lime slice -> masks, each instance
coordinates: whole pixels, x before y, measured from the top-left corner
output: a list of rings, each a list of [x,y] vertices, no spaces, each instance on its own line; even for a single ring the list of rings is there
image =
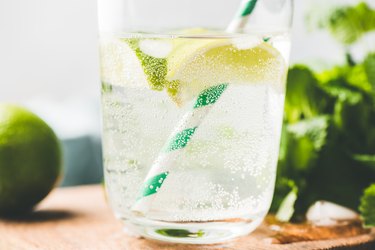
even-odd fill
[[[199,93],[208,87],[223,83],[236,84],[251,84],[274,83],[280,85],[285,75],[287,67],[283,58],[277,50],[267,43],[261,42],[252,47],[251,46],[244,49],[238,46],[230,39],[200,39],[182,38],[175,46],[173,50],[169,55],[167,59],[168,63],[168,72],[166,76],[167,81],[179,82],[174,95],[171,96],[176,103],[183,104],[199,95]]]
[[[160,91],[166,88],[171,97],[175,95],[178,88],[179,83],[174,81],[169,82],[165,79],[167,72],[167,58],[172,49],[176,49],[178,42],[176,44],[172,43],[172,39],[164,38],[155,38],[145,35],[145,37],[137,38],[127,38],[105,37],[101,37],[100,42],[100,67],[102,83],[113,85],[131,87],[142,87]],[[187,30],[177,31],[175,33],[181,35],[195,35],[208,32],[201,28],[195,28]]]
[[[136,39],[125,39],[125,40],[133,51],[135,52],[136,56],[139,60],[146,76],[151,89],[156,90],[163,90],[166,84],[165,82],[165,78],[167,71],[167,60],[160,55],[160,50],[165,50],[164,46],[161,45],[166,44],[168,48],[168,43],[169,42],[163,42],[164,39],[142,39],[144,40]],[[167,56],[168,52],[164,55]],[[170,52],[170,49],[166,50]]]
[[[178,38],[145,38],[111,39],[107,42],[101,42],[101,69],[102,81],[113,85],[145,87],[160,91],[166,89],[172,100],[179,106],[196,97],[200,92],[209,87],[223,83],[236,84],[249,84],[272,83],[280,86],[287,70],[285,61],[279,52],[270,45],[254,37],[227,38],[216,34],[217,38],[207,37],[205,29],[191,29],[180,33]],[[189,35],[194,35],[194,38],[189,38]]]
[[[129,45],[120,39],[111,37],[109,38],[101,38],[100,45],[100,65],[101,81],[104,83],[118,86],[139,87],[148,87],[148,83],[147,78],[142,67],[141,62],[136,55]]]

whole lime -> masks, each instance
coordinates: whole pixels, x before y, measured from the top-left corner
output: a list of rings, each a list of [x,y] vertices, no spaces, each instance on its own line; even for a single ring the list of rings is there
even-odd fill
[[[50,192],[57,180],[61,171],[61,154],[59,142],[54,132],[44,121],[34,114],[24,108],[18,106],[7,104],[0,104],[0,215],[17,214],[29,211]]]

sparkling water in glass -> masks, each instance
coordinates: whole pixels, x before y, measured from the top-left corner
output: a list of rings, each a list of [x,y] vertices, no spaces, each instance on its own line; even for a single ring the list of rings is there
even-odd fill
[[[202,244],[222,242],[251,232],[262,222],[271,204],[274,187],[282,120],[287,68],[290,45],[289,31],[292,3],[286,0],[258,0],[246,20],[239,15],[232,23],[244,22],[237,30],[229,32],[225,27],[241,6],[241,1],[181,1],[184,9],[173,1],[159,0],[150,2],[145,0],[131,1],[99,1],[100,44],[102,93],[103,147],[105,182],[109,200],[116,217],[124,221],[127,230],[145,237],[172,242]],[[222,11],[222,18],[218,17],[215,8]]]

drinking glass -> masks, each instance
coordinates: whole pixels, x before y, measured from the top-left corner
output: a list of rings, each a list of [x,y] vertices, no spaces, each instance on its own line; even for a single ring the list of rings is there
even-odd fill
[[[223,242],[250,233],[260,224],[267,213],[272,201],[279,147],[290,42],[289,34],[292,14],[292,0],[152,0],[98,0],[102,96],[103,148],[105,183],[109,201],[116,217],[123,221],[128,232],[157,240],[181,243],[204,244]]]

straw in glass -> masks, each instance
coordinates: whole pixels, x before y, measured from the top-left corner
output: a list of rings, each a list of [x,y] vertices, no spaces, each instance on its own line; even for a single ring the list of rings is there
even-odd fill
[[[196,131],[207,115],[223,93],[228,88],[228,83],[222,83],[204,90],[199,94],[192,109],[186,114],[175,129],[158,157],[153,164],[144,181],[140,196],[132,207],[132,211],[136,213],[145,215],[150,209],[158,191],[162,187],[165,180],[173,170],[175,157],[186,147]],[[228,27],[226,31],[230,33],[242,31],[246,24],[250,15],[255,7],[257,0],[247,0],[243,1],[237,14]]]

